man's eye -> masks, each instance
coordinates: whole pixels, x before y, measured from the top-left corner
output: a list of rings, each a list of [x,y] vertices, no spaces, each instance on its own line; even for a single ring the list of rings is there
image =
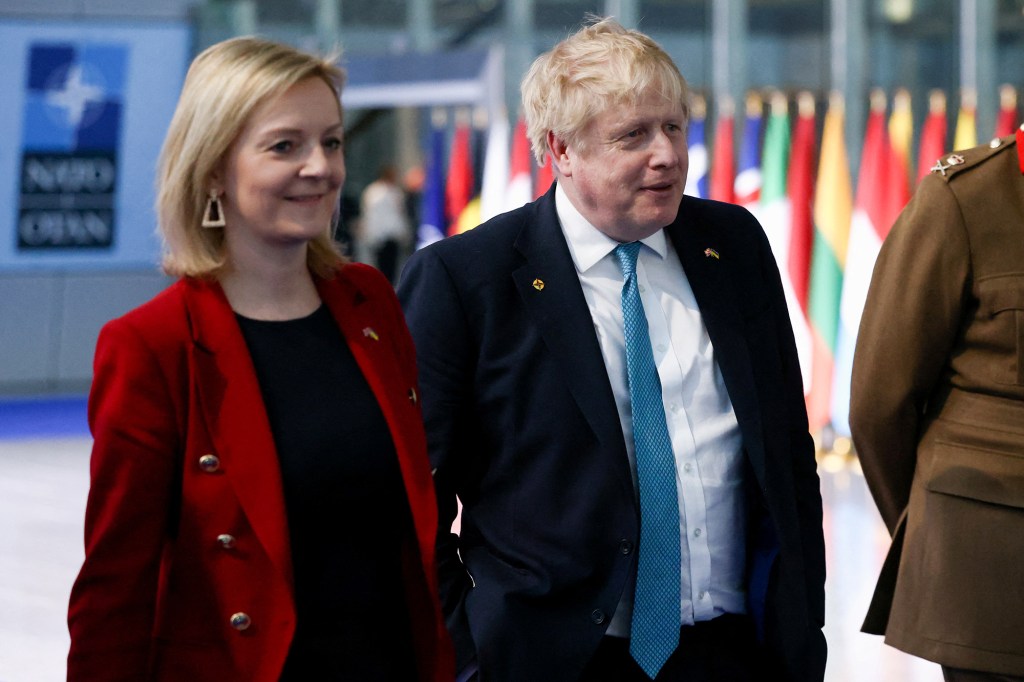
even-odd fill
[[[631,138],[635,138],[640,136],[642,132],[638,129],[630,131],[626,135],[626,137]]]

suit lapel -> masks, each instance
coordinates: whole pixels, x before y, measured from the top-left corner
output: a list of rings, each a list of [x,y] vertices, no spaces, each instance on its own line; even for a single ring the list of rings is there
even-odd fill
[[[573,261],[558,221],[553,188],[533,206],[534,213],[517,238],[515,246],[526,262],[511,273],[525,308],[555,359],[555,364],[563,370],[563,376],[578,406],[600,442],[621,452],[619,462],[623,478],[632,492],[632,476],[630,472],[616,406],[594,326]]]
[[[759,479],[764,480],[764,455],[760,413],[751,359],[745,333],[745,323],[737,303],[740,292],[735,290],[736,283],[730,276],[729,254],[717,231],[710,229],[695,201],[684,197],[677,220],[667,229],[695,297],[714,350],[715,359],[722,374],[742,435],[745,449]]]
[[[198,404],[224,475],[228,477],[249,522],[268,555],[289,583],[293,584],[286,511],[278,460],[268,419],[253,365],[239,325],[218,283],[189,279],[186,299],[193,339],[194,382],[198,397]]]

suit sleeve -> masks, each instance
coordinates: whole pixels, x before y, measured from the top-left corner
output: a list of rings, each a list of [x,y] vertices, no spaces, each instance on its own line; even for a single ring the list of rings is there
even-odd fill
[[[970,266],[969,249],[960,209],[946,182],[937,176],[928,176],[899,218],[882,247],[875,266],[859,330],[852,371],[850,418],[852,435],[867,482],[889,531],[893,532],[908,501],[916,462],[916,450],[926,405],[946,365],[960,326]]]
[[[174,407],[157,358],[134,330],[122,320],[108,324],[99,336],[94,366],[94,378],[89,407],[89,421],[94,440],[90,468],[91,482],[85,517],[85,561],[72,590],[69,609],[70,649],[67,680],[147,680],[162,552],[172,526],[178,440]]]
[[[398,292],[415,345],[420,375],[421,399],[439,509],[437,555],[441,601],[455,648],[457,670],[462,670],[474,661],[475,649],[464,610],[465,598],[472,586],[472,581],[459,556],[459,536],[450,531],[457,514],[460,478],[468,469],[468,458],[471,454],[473,407],[471,403],[475,356],[472,345],[472,331],[463,310],[456,282],[436,250],[427,248],[414,254],[403,272]]]
[[[824,583],[826,575],[822,501],[813,440],[809,432],[800,365],[786,299],[779,271],[766,238],[761,230],[762,271],[772,294],[772,307],[775,317],[775,328],[779,330],[780,365],[783,377],[783,389],[788,418],[789,464],[792,474],[806,581],[807,601],[811,616],[819,628],[824,625]],[[824,665],[824,641],[820,640],[820,664]],[[808,672],[817,664],[808,662]],[[815,679],[812,673],[808,679]]]
[[[824,582],[826,573],[822,499],[813,439],[809,432],[800,364],[786,300],[777,266],[773,259],[770,268],[772,285],[775,292],[774,310],[777,317],[776,325],[783,337],[780,341],[786,398],[790,416],[791,463],[800,523],[805,571],[808,578],[808,600],[812,616],[821,627],[824,623]],[[770,254],[770,246],[764,253]]]

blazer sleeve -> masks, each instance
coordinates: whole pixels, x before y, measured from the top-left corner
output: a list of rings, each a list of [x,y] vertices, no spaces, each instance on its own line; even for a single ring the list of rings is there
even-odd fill
[[[472,452],[472,382],[474,371],[474,355],[471,343],[472,331],[464,312],[455,280],[435,248],[417,251],[409,260],[403,272],[398,292],[415,345],[422,393],[421,400],[439,510],[437,552],[440,596],[449,631],[455,646],[457,670],[462,670],[475,659],[475,649],[464,610],[464,600],[473,583],[459,556],[459,536],[450,531],[458,512],[459,475],[469,469]]]
[[[147,678],[162,552],[173,523],[179,435],[175,415],[176,411],[159,360],[140,334],[122,318],[106,325],[99,336],[94,365],[94,378],[89,404],[89,421],[94,440],[90,467],[91,483],[85,515],[85,560],[70,596],[69,619],[71,642],[68,664],[68,680],[138,680]]]
[[[926,177],[883,244],[875,266],[859,330],[852,371],[850,417],[852,436],[867,482],[889,532],[893,532],[908,501],[916,463],[916,450],[926,406],[948,361],[960,327],[970,271],[970,250],[960,208],[948,184],[936,175]]]

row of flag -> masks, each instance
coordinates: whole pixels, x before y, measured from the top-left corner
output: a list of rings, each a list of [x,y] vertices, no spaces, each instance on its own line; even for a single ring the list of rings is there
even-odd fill
[[[437,110],[433,114],[416,246],[421,247],[445,237],[464,232],[501,213],[522,206],[545,193],[553,181],[550,163],[538,168],[532,154],[524,120],[520,117],[511,130],[508,119],[502,114],[487,122],[473,124],[467,110],[457,110],[446,167],[445,142],[447,135],[447,120],[444,110]]]
[[[734,138],[739,121],[732,101],[719,100],[712,147],[706,143],[707,107],[703,97],[694,97],[688,131],[689,163],[686,194],[744,205],[756,216],[764,228],[779,267],[799,353],[811,432],[849,436],[849,390],[854,346],[870,278],[881,244],[918,183],[946,151],[977,146],[976,94],[962,91],[952,144],[948,144],[948,121],[945,93],[932,90],[914,158],[914,123],[910,93],[901,88],[892,95],[891,108],[887,93],[878,88],[870,93],[863,145],[854,185],[844,138],[846,103],[834,92],[825,103],[819,139],[819,104],[813,94],[803,91],[791,99],[780,92],[747,96],[737,154]],[[472,126],[469,114],[459,113],[456,118],[446,167],[445,162],[446,121],[436,115],[432,127],[418,241],[420,246],[471,228],[504,211],[516,208],[546,192],[552,181],[550,163],[539,168],[533,158],[522,118],[512,128],[504,117]],[[1002,86],[995,136],[1011,135],[1019,122],[1015,88]]]
[[[886,92],[878,88],[870,93],[863,145],[854,185],[845,143],[845,103],[839,94],[829,96],[820,135],[817,139],[817,103],[811,92],[797,94],[792,120],[790,102],[781,92],[770,95],[767,109],[758,94],[748,96],[735,171],[733,141],[736,124],[731,103],[719,103],[712,156],[706,149],[704,103],[696,101],[688,134],[691,162],[688,190],[692,195],[742,204],[757,216],[768,236],[782,276],[798,347],[811,432],[849,436],[849,400],[853,353],[869,282],[882,243],[916,186],[946,151],[977,146],[976,94],[963,92],[951,146],[948,142],[948,121],[945,93],[936,90],[929,93],[928,111],[918,141],[918,155],[913,158],[914,126],[910,93],[903,89],[895,91],[890,105]],[[995,131],[997,138],[1012,134],[1019,121],[1016,92],[1010,85],[1000,89],[1000,108]]]

